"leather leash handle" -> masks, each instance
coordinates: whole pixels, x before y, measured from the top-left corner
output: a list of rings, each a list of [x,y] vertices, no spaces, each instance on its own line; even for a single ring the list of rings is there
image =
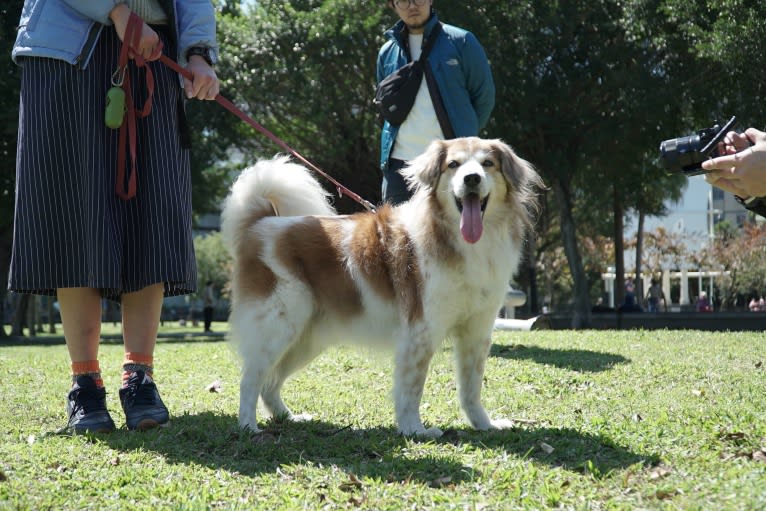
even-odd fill
[[[150,115],[154,90],[154,81],[153,74],[145,59],[135,50],[140,44],[141,34],[144,22],[140,17],[131,12],[125,32],[119,60],[119,65],[122,70],[126,70],[131,54],[136,67],[145,67],[147,97],[141,110],[135,109],[129,72],[125,71],[122,87],[125,93],[127,118],[120,128],[119,136],[116,187],[116,193],[123,200],[129,200],[135,197],[137,189],[137,140],[136,122],[137,118],[144,118]],[[125,181],[126,167],[126,144],[129,148],[131,161],[127,185]],[[161,54],[162,45],[160,41],[157,52]]]

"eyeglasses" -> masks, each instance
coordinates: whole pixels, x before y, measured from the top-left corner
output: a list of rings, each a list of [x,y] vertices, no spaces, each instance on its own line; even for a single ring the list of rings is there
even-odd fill
[[[395,7],[399,9],[403,9],[409,7],[410,5],[414,5],[419,7],[424,5],[427,0],[395,0],[394,3]]]

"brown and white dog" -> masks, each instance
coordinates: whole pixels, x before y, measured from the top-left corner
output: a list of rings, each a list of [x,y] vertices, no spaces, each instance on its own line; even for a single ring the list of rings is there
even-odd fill
[[[282,157],[259,162],[244,171],[233,186],[223,211],[223,236],[234,260],[232,287],[231,335],[243,360],[239,416],[240,426],[258,432],[256,413],[259,396],[269,414],[299,421],[307,417],[293,415],[280,396],[285,379],[331,345],[347,343],[395,348],[393,395],[398,429],[406,435],[440,436],[442,430],[424,427],[418,410],[431,357],[445,338],[454,342],[460,404],[472,427],[482,430],[510,427],[510,421],[490,419],[479,398],[495,318],[504,301],[509,282],[519,263],[524,236],[531,225],[530,212],[536,205],[534,188],[543,184],[533,168],[499,140],[464,138],[435,142],[404,171],[414,191],[413,199],[397,207],[383,206],[375,212],[337,216],[327,200],[327,195],[306,169]]]

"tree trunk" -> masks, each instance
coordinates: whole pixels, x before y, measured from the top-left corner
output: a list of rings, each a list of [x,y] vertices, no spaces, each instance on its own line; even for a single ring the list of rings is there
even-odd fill
[[[572,214],[572,205],[571,195],[566,184],[557,179],[553,183],[554,193],[558,198],[561,227],[564,248],[573,281],[573,294],[574,304],[572,322],[571,326],[575,329],[589,328],[591,320],[591,310],[589,292],[589,288],[577,242],[575,223]]]
[[[0,285],[0,338],[4,338],[8,336],[5,327],[6,300],[8,292],[6,286],[8,282],[8,278],[10,262],[10,251],[12,235],[12,228],[7,229],[0,229],[0,283],[3,285]]]
[[[11,336],[24,337],[24,328],[28,326],[27,321],[28,308],[31,295],[27,294],[21,294],[16,296],[16,304],[11,334]]]
[[[530,233],[526,244],[527,252],[526,258],[528,271],[529,285],[529,289],[527,302],[527,306],[530,316],[534,316],[538,315],[539,308],[538,305],[538,294],[536,272],[536,265],[537,261],[536,256],[536,239],[534,233]]]
[[[29,303],[28,308],[27,326],[29,330],[29,335],[32,337],[36,336],[39,331],[39,297],[36,295],[30,295]]]
[[[51,296],[47,298],[47,304],[48,324],[49,328],[48,333],[52,334],[56,334],[56,323],[54,315],[55,310],[53,306],[55,299]]]
[[[7,293],[4,288],[0,292],[0,339],[9,337],[5,329],[5,324],[6,306],[5,308],[6,300],[6,295]]]
[[[624,211],[620,194],[616,186],[613,189],[614,240],[615,246],[615,305],[617,309],[624,303],[625,293],[625,277],[623,232],[624,228],[623,221]]]
[[[645,291],[643,287],[642,271],[642,266],[641,262],[642,258],[643,242],[644,238],[643,234],[644,228],[645,215],[643,211],[639,210],[638,225],[636,235],[636,259],[635,263],[636,271],[636,296],[638,300],[643,300],[645,296]]]

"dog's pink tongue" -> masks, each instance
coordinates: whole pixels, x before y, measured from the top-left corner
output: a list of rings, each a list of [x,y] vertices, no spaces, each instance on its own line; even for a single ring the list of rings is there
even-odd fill
[[[463,206],[460,225],[461,233],[464,239],[469,243],[476,243],[481,237],[483,230],[480,201],[478,195],[474,194],[469,194],[463,201]]]

